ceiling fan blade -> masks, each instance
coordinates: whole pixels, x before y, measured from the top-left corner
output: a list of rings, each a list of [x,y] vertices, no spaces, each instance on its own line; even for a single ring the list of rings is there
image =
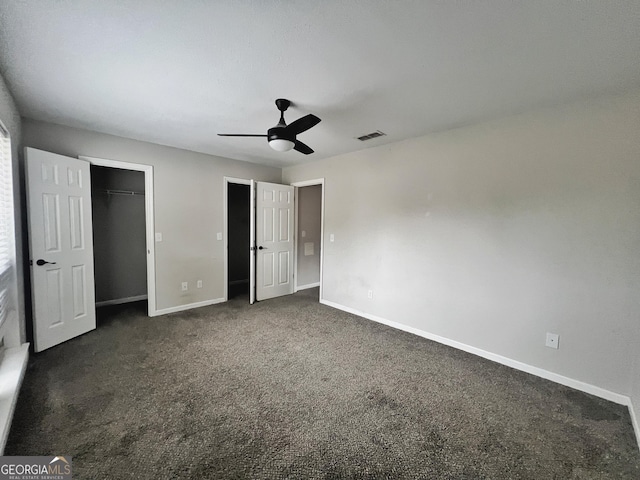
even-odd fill
[[[297,151],[307,155],[313,153],[315,151],[305,144],[297,140],[296,140],[294,145],[294,149]]]
[[[294,121],[286,127],[287,131],[295,135],[303,132],[311,128],[319,123],[322,120],[313,114],[309,114]]]
[[[216,134],[219,136],[239,137],[267,137],[267,135],[263,134]]]

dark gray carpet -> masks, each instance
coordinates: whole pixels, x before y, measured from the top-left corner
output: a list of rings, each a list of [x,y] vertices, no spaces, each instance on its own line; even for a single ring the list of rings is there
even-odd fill
[[[317,304],[317,289],[249,306],[244,297],[223,304],[157,318],[146,318],[140,304],[100,310],[99,329],[31,358],[6,451],[6,455],[72,455],[75,478],[198,478],[459,479],[640,479],[640,455],[626,408],[435,343]]]

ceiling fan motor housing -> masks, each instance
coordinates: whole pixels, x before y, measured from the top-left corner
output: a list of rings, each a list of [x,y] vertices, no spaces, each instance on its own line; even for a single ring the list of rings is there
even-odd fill
[[[296,136],[291,132],[287,130],[285,125],[278,125],[274,127],[269,129],[267,133],[268,141],[273,141],[271,140],[279,139],[288,140],[295,143]]]

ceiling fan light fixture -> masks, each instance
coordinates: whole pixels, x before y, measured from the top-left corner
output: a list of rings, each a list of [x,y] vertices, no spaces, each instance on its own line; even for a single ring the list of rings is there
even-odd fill
[[[276,138],[269,141],[269,145],[272,149],[276,151],[283,152],[292,150],[294,146],[294,142],[286,139],[280,139]]]

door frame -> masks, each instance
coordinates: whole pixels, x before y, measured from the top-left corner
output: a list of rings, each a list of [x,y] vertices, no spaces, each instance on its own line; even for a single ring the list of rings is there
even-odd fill
[[[299,204],[298,199],[299,197],[298,188],[317,185],[321,185],[321,221],[320,252],[319,301],[323,300],[323,276],[324,254],[324,228],[325,178],[319,178],[305,181],[293,182],[289,185],[295,187],[294,202],[294,215],[295,219],[294,224],[295,233],[294,244],[294,293],[298,291],[298,263],[297,261],[299,248],[298,227]]]
[[[79,159],[87,161],[92,165],[105,167],[144,172],[145,180],[145,216],[146,230],[147,268],[147,292],[148,314],[151,317],[159,315],[156,302],[155,249],[154,205],[153,176],[153,167],[154,166],[86,156],[78,156]]]
[[[250,199],[249,203],[250,217],[250,250],[248,253],[250,261],[249,285],[250,295],[250,304],[254,304],[255,292],[255,264],[252,265],[251,259],[253,258],[253,249],[255,241],[254,238],[255,224],[254,226],[255,207],[252,200],[254,196],[253,191],[253,186],[254,182],[250,179],[245,179],[223,176],[223,211],[224,263],[224,302],[228,301],[228,285],[229,281],[228,252],[228,194],[228,188],[229,184],[235,184],[246,185],[250,187]]]

